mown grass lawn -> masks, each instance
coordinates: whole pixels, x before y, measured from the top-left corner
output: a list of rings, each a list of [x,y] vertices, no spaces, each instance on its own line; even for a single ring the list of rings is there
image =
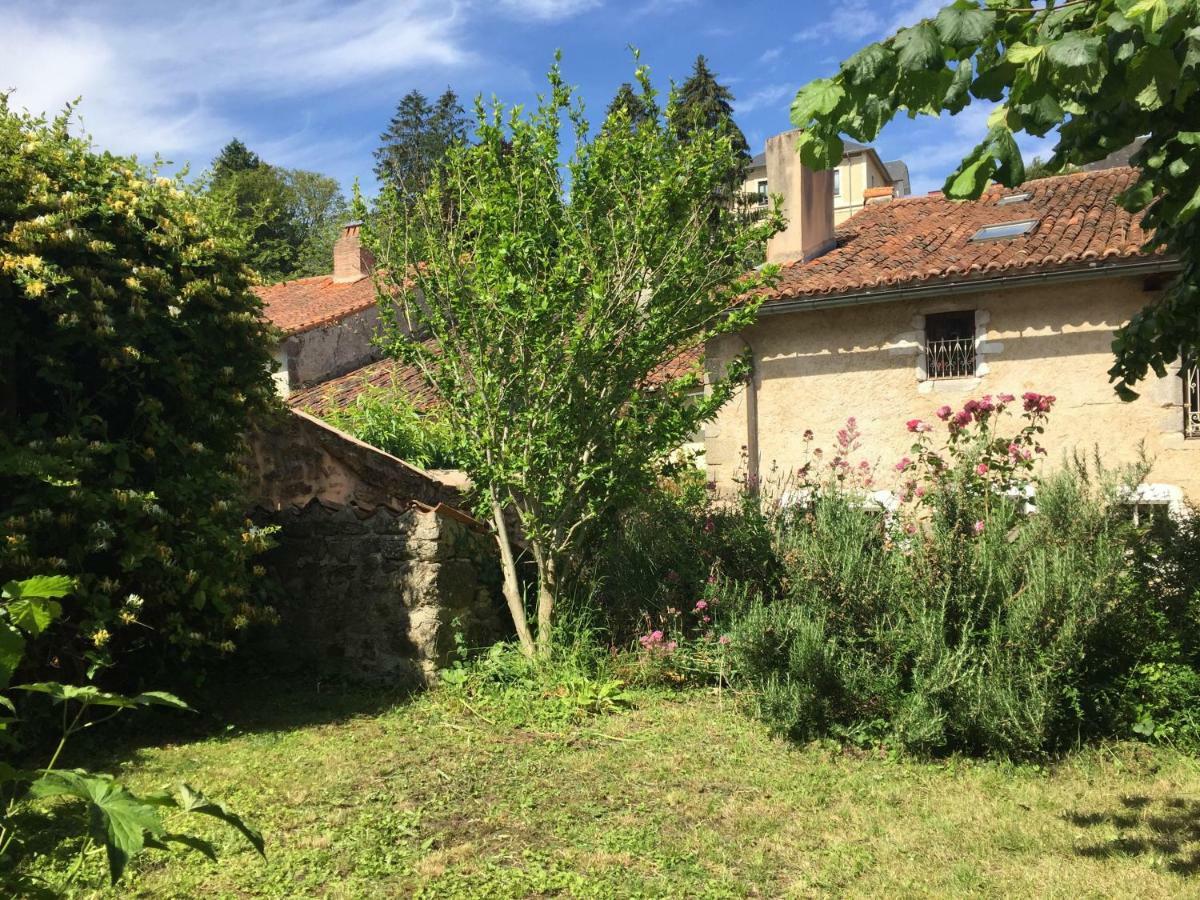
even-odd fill
[[[269,857],[263,861],[227,832],[199,824],[222,851],[218,865],[198,856],[143,856],[113,896],[346,897],[703,897],[853,895],[889,896],[1156,897],[1200,895],[1200,763],[1180,754],[1131,744],[1085,752],[1044,768],[959,760],[919,764],[818,746],[796,747],[771,737],[730,700],[710,693],[638,694],[636,706],[551,732],[500,724],[445,692],[389,701],[363,694],[265,687],[238,697],[220,734],[76,762],[115,763],[138,788],[184,778],[248,817],[265,832]]]

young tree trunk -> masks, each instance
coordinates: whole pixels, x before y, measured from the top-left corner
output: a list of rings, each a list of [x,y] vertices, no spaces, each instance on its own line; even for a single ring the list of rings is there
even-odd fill
[[[540,658],[547,659],[551,656],[553,644],[553,636],[552,619],[555,600],[558,588],[558,566],[556,558],[552,555],[538,555],[538,566],[537,641],[537,653]]]
[[[534,657],[536,649],[529,627],[507,524],[504,517],[504,510],[498,499],[492,496],[492,512],[500,551],[503,580],[503,591],[517,634],[522,652],[528,657]]]

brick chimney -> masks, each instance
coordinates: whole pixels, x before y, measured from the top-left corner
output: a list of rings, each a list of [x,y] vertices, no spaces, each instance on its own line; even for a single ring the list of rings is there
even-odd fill
[[[768,138],[765,149],[767,179],[770,191],[783,196],[783,214],[787,220],[786,228],[767,242],[767,262],[778,263],[812,259],[835,247],[833,207],[833,171],[815,172],[802,165],[796,151],[797,129]]]
[[[894,197],[894,186],[890,185],[868,188],[863,191],[864,201],[866,205],[888,202]]]
[[[351,283],[369,275],[374,267],[374,258],[370,251],[361,245],[360,234],[361,222],[352,222],[344,225],[342,233],[334,244],[332,281],[336,283]]]

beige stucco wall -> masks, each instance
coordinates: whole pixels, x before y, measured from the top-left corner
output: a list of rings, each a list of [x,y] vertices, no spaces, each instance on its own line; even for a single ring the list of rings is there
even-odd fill
[[[838,168],[840,175],[840,193],[834,196],[834,226],[840,225],[864,205],[864,191],[869,188],[889,184],[889,179],[885,169],[879,164],[875,155],[870,152],[860,152],[844,156]]]
[[[1098,448],[1108,464],[1135,460],[1140,440],[1155,462],[1149,481],[1181,486],[1192,501],[1200,502],[1200,441],[1182,438],[1182,385],[1176,373],[1143,383],[1139,400],[1126,404],[1117,399],[1108,380],[1112,332],[1154,296],[1143,291],[1141,278],[1126,278],[967,294],[941,299],[896,302],[764,316],[742,335],[723,337],[708,347],[707,363],[714,372],[749,345],[754,361],[755,377],[705,430],[709,478],[726,490],[746,467],[742,450],[756,460],[762,480],[771,481],[773,469],[792,470],[802,462],[802,433],[812,428],[818,445],[829,448],[848,416],[855,416],[864,438],[861,456],[880,466],[881,487],[891,487],[896,477],[891,467],[912,445],[904,421],[918,416],[936,422],[934,411],[945,403],[957,409],[970,397],[1032,391],[1054,394],[1058,399],[1044,440],[1050,465],[1060,462],[1065,451]],[[982,376],[948,381],[921,381],[921,330],[925,313],[975,308]]]

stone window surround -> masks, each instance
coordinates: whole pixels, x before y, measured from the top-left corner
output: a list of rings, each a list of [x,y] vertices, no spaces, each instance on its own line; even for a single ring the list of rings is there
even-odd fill
[[[975,337],[976,371],[974,377],[950,379],[929,379],[925,359],[925,324],[927,315],[948,312],[965,311],[961,303],[946,302],[930,305],[925,313],[914,315],[911,320],[912,331],[895,336],[888,349],[890,355],[915,356],[915,372],[918,392],[922,394],[939,393],[962,393],[974,391],[980,387],[983,379],[989,372],[988,357],[995,357],[1005,350],[1002,342],[988,340],[989,310],[975,307]]]

